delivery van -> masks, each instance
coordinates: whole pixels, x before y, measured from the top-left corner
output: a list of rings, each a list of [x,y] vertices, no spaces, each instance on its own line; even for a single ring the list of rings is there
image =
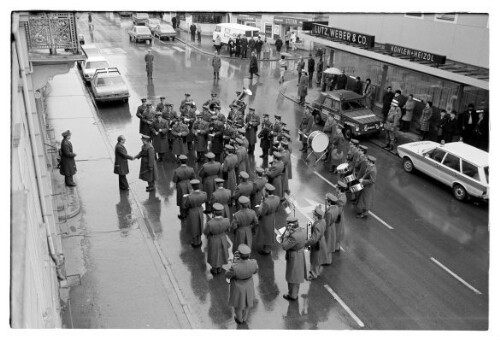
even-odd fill
[[[220,23],[222,24],[217,24],[213,33],[213,41],[215,41],[216,37],[220,36],[222,44],[228,44],[229,39],[235,40],[238,35],[245,36],[249,39],[257,39],[260,33],[260,29],[255,27],[248,26],[235,23]]]

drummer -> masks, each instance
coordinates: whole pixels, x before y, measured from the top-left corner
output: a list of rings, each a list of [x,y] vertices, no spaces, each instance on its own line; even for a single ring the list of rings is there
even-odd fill
[[[366,218],[373,205],[374,193],[375,185],[377,174],[377,170],[375,166],[376,161],[375,157],[371,155],[367,157],[368,164],[365,172],[360,179],[360,183],[363,187],[360,193],[356,203],[356,207],[359,213],[355,216],[358,218]]]
[[[303,134],[300,134],[300,139],[302,143],[302,147],[299,151],[307,152],[308,145],[307,144],[307,136],[309,133],[312,127],[314,120],[312,114],[313,109],[311,105],[306,105],[305,108],[303,117],[299,127],[299,131]]]

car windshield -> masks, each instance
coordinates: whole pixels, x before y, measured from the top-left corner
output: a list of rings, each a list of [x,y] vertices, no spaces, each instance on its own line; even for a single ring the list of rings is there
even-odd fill
[[[150,32],[149,28],[145,27],[136,27],[136,29],[137,33],[142,34],[150,34]]]
[[[105,61],[94,61],[90,62],[87,62],[86,65],[86,69],[93,69],[102,68],[106,68],[109,66],[107,62]]]
[[[124,83],[123,79],[119,76],[112,76],[108,77],[99,77],[97,80],[97,86],[109,86],[120,85],[124,84]]]
[[[149,15],[146,13],[137,13],[136,16],[136,18],[149,18]]]
[[[351,110],[364,108],[365,106],[362,104],[357,100],[353,100],[349,101],[350,108]]]

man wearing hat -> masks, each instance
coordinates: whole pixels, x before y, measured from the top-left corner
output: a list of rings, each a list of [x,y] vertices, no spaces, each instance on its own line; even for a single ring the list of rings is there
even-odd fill
[[[147,78],[150,79],[152,78],[153,68],[154,55],[152,53],[152,49],[148,49],[148,53],[145,55],[146,69],[147,74]]]
[[[193,135],[194,133],[195,139],[195,149],[197,156],[197,161],[202,162],[205,154],[208,150],[208,142],[209,124],[203,120],[200,112],[196,110],[196,120],[193,125],[192,130]]]
[[[147,105],[146,107],[147,98],[141,98],[141,105],[140,105],[137,107],[136,116],[141,119],[142,117],[142,115],[146,109]]]
[[[298,91],[299,103],[297,104],[304,105],[305,103],[305,97],[307,96],[308,92],[308,74],[306,70],[302,70],[302,76],[299,81]]]
[[[252,229],[258,225],[258,221],[257,216],[254,210],[250,209],[250,199],[246,196],[240,196],[238,199],[238,203],[240,207],[238,211],[234,215],[231,224],[231,230],[235,231],[234,243],[233,247],[237,247],[241,244],[247,244],[251,249],[252,245]]]
[[[282,154],[278,152],[273,152],[274,160],[271,166],[265,173],[268,178],[269,182],[275,187],[275,194],[283,200],[283,193],[282,180],[281,178],[283,174],[284,168],[284,164],[282,160]]]
[[[214,181],[216,185],[216,189],[213,193],[210,202],[211,207],[216,203],[222,204],[224,208],[222,216],[226,218],[232,219],[232,215],[230,213],[230,208],[229,208],[232,204],[232,195],[229,189],[224,188],[224,180],[221,178],[216,178]]]
[[[222,266],[228,264],[228,254],[229,242],[226,234],[229,230],[231,225],[229,219],[223,217],[224,206],[216,202],[213,206],[213,213],[214,217],[206,222],[203,233],[207,238],[207,261],[211,267],[210,271],[214,277],[222,271]]]
[[[203,105],[202,108],[202,119],[209,124],[211,123],[211,120],[212,114],[209,109],[208,105]]]
[[[151,132],[150,127],[154,118],[154,112],[152,108],[152,104],[150,102],[146,102],[145,106],[146,106],[144,110],[139,110],[139,108],[136,114],[136,116],[140,119],[139,128],[139,133],[143,135],[151,136]]]
[[[155,117],[152,123],[151,128],[153,144],[154,149],[158,154],[158,161],[163,161],[165,158],[165,154],[168,149],[168,141],[167,134],[169,130],[169,126],[167,121],[162,118],[162,113],[158,111],[155,113]]]
[[[236,202],[241,196],[245,196],[249,198],[250,198],[254,189],[254,185],[252,181],[249,180],[249,176],[247,172],[242,170],[239,174],[240,180],[240,182],[236,188],[234,193],[233,196],[233,200]]]
[[[205,164],[203,164],[199,172],[199,178],[201,178],[203,185],[203,189],[207,194],[207,199],[210,203],[214,190],[216,189],[215,179],[222,176],[222,168],[221,163],[214,160],[215,156],[212,152],[207,152],[206,156],[208,160]],[[211,213],[211,208],[209,203],[207,203],[207,211]]]
[[[383,122],[385,123],[388,113],[390,109],[391,103],[394,97],[394,93],[391,86],[388,86],[383,96],[382,101],[383,105],[382,109],[382,113],[384,117]]]
[[[151,191],[155,190],[154,182],[157,177],[157,171],[155,163],[155,151],[151,143],[151,137],[143,135],[141,138],[143,145],[141,151],[134,157],[137,159],[141,159],[139,178],[144,181],[148,182],[148,187],[147,185],[146,191]]]
[[[326,202],[325,223],[326,221],[325,237],[327,248],[328,256],[328,260],[326,264],[332,264],[332,255],[335,251],[335,247],[337,242],[336,236],[337,238],[336,224],[335,224],[340,214],[340,210],[338,206],[337,207],[338,198],[331,193],[326,194]]]
[[[346,192],[349,188],[345,182],[339,180],[337,183],[337,190],[336,197],[338,198],[337,203],[339,210],[339,214],[337,219],[335,222],[336,237],[335,252],[339,252],[341,244],[344,238],[345,233],[344,224],[344,211],[345,205],[347,201]]]
[[[328,260],[329,256],[326,241],[324,235],[326,227],[326,223],[324,219],[324,212],[320,205],[317,205],[313,211],[313,217],[314,221],[311,227],[311,236],[306,242],[306,247],[310,247],[310,263],[309,280],[315,279],[320,276],[321,272],[321,265],[328,264]]]
[[[179,105],[179,110],[181,114],[181,115],[186,111],[187,107],[187,105],[191,105],[192,100],[193,101],[190,97],[192,96],[188,93],[185,93],[185,97],[181,102],[180,107]]]
[[[305,136],[308,136],[311,130],[314,120],[313,116],[312,115],[313,110],[312,106],[308,105],[306,105],[304,111],[304,115],[302,119],[299,128],[299,130],[303,133],[299,135],[302,143],[302,148],[298,151],[307,152],[308,146],[308,138]]]
[[[241,127],[237,129],[237,134],[238,138],[240,138],[242,142],[241,144],[247,149],[245,150],[249,150],[249,145],[250,145],[248,140],[246,137],[246,131],[244,127]],[[249,168],[249,161],[247,164],[247,168]]]
[[[223,173],[223,177],[225,180],[225,187],[231,191],[233,195],[236,188],[237,183],[236,174],[235,169],[236,171],[237,161],[238,161],[237,157],[234,153],[234,147],[228,144],[225,147],[227,154],[224,160],[222,168]]]
[[[217,105],[220,106],[221,104],[220,100],[217,96],[217,94],[216,92],[212,92],[211,94],[211,98],[209,99],[204,103],[202,104],[205,106],[209,106],[207,107],[212,108],[213,105]]]
[[[251,208],[257,211],[258,206],[257,208],[256,206],[260,204],[263,199],[264,195],[264,187],[267,182],[267,177],[263,176],[265,170],[260,167],[255,167],[255,174],[253,182],[253,190],[251,196],[250,194],[251,204]]]
[[[358,180],[364,173],[366,169],[367,163],[367,155],[368,147],[364,145],[359,145],[359,151],[360,151],[358,159],[354,164],[354,175],[355,173]]]
[[[342,70],[342,74],[340,76],[339,74],[337,85],[337,90],[341,90],[346,89],[348,79],[345,73],[345,70]]]
[[[350,144],[349,150],[347,156],[347,161],[349,164],[349,169],[354,169],[354,165],[359,161],[359,158],[361,154],[361,152],[359,148],[359,141],[355,139],[351,139]]]
[[[248,141],[249,142],[248,153],[254,155],[255,145],[257,141],[257,134],[258,128],[260,124],[260,117],[255,113],[255,109],[253,108],[249,108],[249,112],[247,116],[245,118],[246,129],[245,134]]]
[[[166,100],[165,96],[161,96],[160,98],[160,102],[156,105],[156,112],[158,112],[162,113],[164,111],[165,107],[165,98]]]
[[[385,122],[384,127],[386,134],[386,144],[384,148],[390,151],[394,149],[395,145],[395,140],[397,132],[398,131],[401,117],[401,110],[396,99],[392,99],[391,106],[389,111]]]
[[[230,269],[226,273],[226,278],[230,280],[229,297],[228,305],[234,308],[235,317],[234,318],[237,324],[241,324],[247,321],[248,317],[248,311],[253,305],[255,297],[253,275],[257,273],[258,269],[257,261],[253,259],[249,259],[251,250],[247,245],[241,244],[238,248],[239,260],[235,260],[231,265]]]
[[[186,124],[188,128],[188,134],[186,137],[186,141],[188,148],[188,150],[192,150],[192,145],[195,139],[195,136],[192,127],[196,119],[196,112],[198,112],[195,105],[194,106],[194,102],[190,102],[192,103],[186,105],[186,108],[182,114],[181,112],[181,116],[183,119],[184,124]]]
[[[283,295],[284,298],[290,301],[294,301],[298,299],[298,296],[300,285],[307,277],[304,249],[306,243],[307,233],[305,229],[299,226],[298,219],[292,215],[287,218],[287,229],[282,236],[282,247],[286,252],[286,280],[288,284],[288,294]]]
[[[72,135],[69,129],[62,133],[63,140],[61,142],[61,146],[59,151],[60,161],[60,174],[65,177],[65,185],[71,187],[77,186],[73,179],[73,175],[77,172],[75,159],[77,153],[73,153],[73,149],[72,144],[70,140]]]
[[[243,171],[248,172],[250,167],[248,156],[248,152],[244,145],[243,146],[243,142],[240,138],[236,138],[236,142],[235,153],[236,153],[238,162],[237,163],[237,174]]]
[[[227,119],[229,121],[231,121],[231,125],[233,123],[235,118],[236,118],[237,112],[239,108],[239,106],[235,104],[230,104],[229,106],[230,110],[228,114]]]
[[[258,63],[256,54],[253,50],[251,53],[251,54],[249,66],[249,71],[250,75],[249,79],[252,81],[254,73],[259,79],[260,75],[258,73]],[[254,40],[252,39],[250,39],[250,43],[254,42]]]
[[[174,137],[171,133],[171,130],[173,126],[177,120],[178,117],[176,112],[173,109],[173,104],[169,103],[165,103],[164,108],[162,112],[162,118],[167,121],[168,125],[168,130],[167,134],[168,144],[169,150],[172,150]]]
[[[209,126],[210,135],[212,133],[212,139],[210,149],[215,155],[215,161],[222,161],[222,155],[224,151],[224,123],[218,120],[215,115],[211,117],[212,122]]]
[[[259,134],[258,133],[258,138],[260,138],[260,146],[262,150],[263,154],[260,157],[264,159],[264,164],[267,164],[269,149],[271,148],[272,144],[272,136],[271,134],[272,124],[269,119],[269,114],[265,113],[263,116],[263,120],[261,130]]]
[[[207,194],[200,190],[200,181],[197,179],[193,179],[189,181],[193,191],[186,196],[183,197],[183,205],[187,212],[187,226],[189,226],[189,232],[192,238],[191,245],[196,248],[202,246],[201,238],[202,230],[204,223],[204,216],[203,209],[202,205],[207,202]]]
[[[376,158],[371,155],[367,157],[368,163],[365,173],[360,179],[360,182],[363,186],[363,190],[361,190],[356,203],[356,207],[358,211],[357,218],[366,218],[373,205],[375,185],[377,174],[377,170],[375,166]]]
[[[327,135],[329,139],[329,143],[328,148],[329,151],[326,156],[325,162],[329,162],[331,153],[334,148],[334,142],[336,138],[337,132],[337,124],[334,118],[334,116],[333,112],[329,112],[329,113],[322,131]]]
[[[237,132],[234,126],[234,122],[233,121],[228,119],[226,124],[224,124],[223,136],[224,144],[225,145],[226,145],[230,143],[230,141],[235,139],[237,135]]]
[[[117,143],[115,147],[115,154],[114,173],[119,175],[119,186],[120,190],[125,190],[125,191],[129,190],[129,185],[126,176],[129,173],[128,160],[134,160],[134,157],[128,154],[126,149],[124,145],[125,143],[125,137],[121,134],[117,139]]]
[[[280,199],[278,196],[274,195],[275,187],[269,183],[265,183],[262,195],[262,199],[255,205],[259,221],[259,226],[257,230],[256,243],[262,246],[261,250],[259,250],[259,254],[264,255],[269,255],[273,246],[275,237],[274,235],[276,214],[280,206]]]
[[[193,179],[195,179],[195,173],[193,168],[187,165],[188,156],[182,154],[178,158],[181,163],[179,167],[174,170],[172,182],[176,184],[177,198],[177,205],[180,209],[179,219],[184,219],[186,216],[186,211],[183,203],[183,196],[188,194],[192,189],[190,182]]]
[[[179,156],[188,153],[187,142],[186,138],[189,133],[189,127],[184,123],[182,118],[178,118],[172,128],[171,133],[173,137],[173,145],[172,150],[176,158],[179,159]]]
[[[279,115],[274,115],[275,121],[276,122],[272,125],[272,129],[271,131],[272,137],[279,141],[282,138],[278,138],[282,131],[282,127],[283,123],[281,121],[281,116]]]
[[[291,154],[289,150],[288,149],[288,142],[282,139],[281,143],[282,149],[280,152],[282,156],[283,165],[284,165],[283,169],[283,173],[281,177],[282,181],[282,184],[283,192],[289,195],[290,195],[289,180],[291,177]]]

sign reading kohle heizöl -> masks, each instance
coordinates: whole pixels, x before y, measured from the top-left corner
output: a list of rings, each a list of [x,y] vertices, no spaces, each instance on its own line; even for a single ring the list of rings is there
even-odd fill
[[[430,62],[438,64],[445,64],[446,60],[446,56],[434,54],[429,52],[426,52],[409,48],[396,45],[389,44],[385,44],[385,50],[389,52],[394,53],[402,54],[408,56],[412,58]]]
[[[360,45],[364,47],[370,48],[374,47],[375,36],[345,30],[341,29],[313,23],[312,26],[312,30],[311,34],[319,36],[326,38],[330,40],[339,40]]]

